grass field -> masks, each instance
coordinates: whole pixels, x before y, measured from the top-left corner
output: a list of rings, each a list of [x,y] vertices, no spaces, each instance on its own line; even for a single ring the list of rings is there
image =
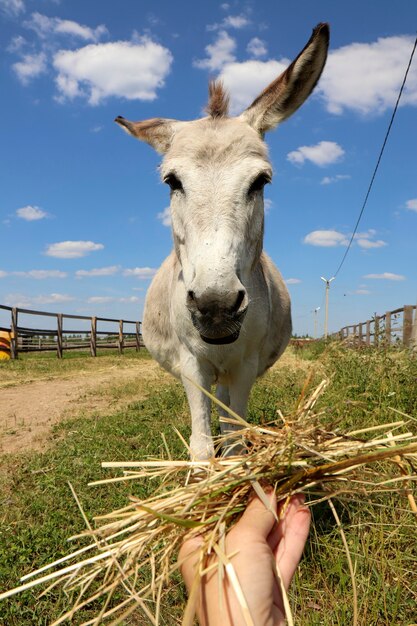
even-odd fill
[[[103,477],[100,461],[136,459],[163,454],[162,432],[167,438],[173,455],[184,456],[184,448],[173,432],[173,423],[187,439],[190,429],[188,408],[181,385],[172,379],[148,381],[145,394],[138,394],[138,384],[130,380],[106,389],[107,396],[113,398],[112,410],[73,412],[78,416],[55,425],[46,451],[42,453],[29,452],[3,456],[1,467],[0,590],[16,586],[20,576],[74,550],[76,546],[68,543],[67,538],[83,529],[83,522],[67,484],[71,481],[89,518],[123,505],[132,489],[137,497],[145,497],[155,489],[154,485],[144,484],[88,487],[86,483]],[[308,375],[312,389],[327,375],[332,382],[319,401],[326,424],[346,428],[387,423],[398,419],[394,409],[410,416],[409,430],[417,430],[417,360],[403,351],[355,351],[337,346],[316,345],[296,353],[289,351],[278,365],[258,382],[252,393],[248,419],[256,422],[272,420],[279,408],[285,415],[294,407]],[[379,494],[370,500],[361,495],[336,502],[354,565],[359,604],[359,626],[409,626],[417,624],[417,519],[409,510],[407,499],[399,488],[396,494]],[[352,586],[340,534],[327,504],[313,506],[314,523],[305,554],[291,589],[290,599],[296,624],[303,626],[345,626],[352,623]],[[17,387],[21,381],[58,378],[80,370],[93,376],[95,369],[109,365],[116,368],[146,364],[147,355],[131,352],[122,357],[110,354],[94,359],[73,354],[59,362],[51,357],[23,358],[16,363],[0,363],[0,380]],[[71,598],[57,587],[39,600],[36,592],[26,592],[0,604],[0,624],[6,626],[47,626],[71,605]],[[168,626],[180,624],[185,598],[181,582],[174,579],[164,599],[162,623]],[[98,603],[73,619],[72,624],[80,624],[98,614]],[[138,614],[124,623],[130,626],[149,623]],[[127,398],[131,402],[118,410],[117,402]]]

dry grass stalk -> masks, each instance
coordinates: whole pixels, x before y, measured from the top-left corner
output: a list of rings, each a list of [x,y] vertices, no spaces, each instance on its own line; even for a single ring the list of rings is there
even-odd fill
[[[315,404],[328,383],[324,380],[308,398],[305,389],[293,415],[280,419],[280,424],[251,425],[238,418],[241,430],[224,440],[218,439],[217,447],[232,446],[244,440],[247,452],[244,456],[214,458],[206,462],[173,460],[166,444],[169,460],[156,459],[126,463],[111,462],[103,463],[103,467],[124,469],[124,476],[97,481],[93,484],[149,479],[161,485],[154,494],[144,501],[132,496],[125,507],[96,518],[96,529],[89,527],[83,536],[91,536],[92,543],[53,563],[25,576],[20,587],[0,595],[1,599],[42,583],[60,584],[76,598],[71,609],[51,625],[57,626],[69,619],[78,611],[100,597],[104,602],[96,619],[85,621],[83,626],[105,623],[115,625],[137,610],[141,610],[151,624],[160,624],[161,600],[173,575],[180,568],[175,557],[186,535],[202,534],[204,539],[200,560],[200,569],[183,618],[183,626],[192,625],[198,581],[205,572],[206,554],[219,554],[219,575],[229,576],[237,594],[241,593],[232,565],[232,556],[224,553],[224,530],[236,521],[254,492],[264,498],[262,485],[273,484],[279,500],[297,493],[309,492],[311,504],[335,497],[362,497],[373,492],[396,490],[403,483],[409,492],[417,477],[405,469],[417,461],[417,438],[412,432],[403,432],[409,421],[404,419],[389,424],[342,433],[337,430],[327,430],[321,426],[322,412],[314,412]],[[394,480],[390,474],[381,481],[381,467],[373,468],[373,463],[390,460],[394,466],[401,468],[401,475]],[[249,624],[251,619],[242,597],[242,608]],[[233,416],[225,421],[234,422]]]

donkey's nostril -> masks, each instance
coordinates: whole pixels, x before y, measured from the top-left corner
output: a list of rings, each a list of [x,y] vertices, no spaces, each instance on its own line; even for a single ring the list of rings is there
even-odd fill
[[[245,291],[243,290],[239,290],[237,298],[235,303],[233,307],[233,311],[236,312],[238,311],[244,299],[245,295]]]
[[[187,296],[188,294],[188,298],[190,301],[194,301],[195,299],[195,293],[191,290],[189,290]]]

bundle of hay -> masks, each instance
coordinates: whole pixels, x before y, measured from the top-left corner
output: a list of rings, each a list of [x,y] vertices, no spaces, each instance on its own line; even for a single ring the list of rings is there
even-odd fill
[[[303,395],[294,413],[286,418],[280,412],[275,423],[253,426],[233,413],[226,421],[239,423],[241,430],[224,441],[218,439],[217,446],[244,444],[247,453],[236,456],[217,457],[205,462],[167,459],[126,462],[105,462],[102,467],[123,469],[123,475],[95,482],[91,485],[124,481],[149,480],[155,483],[155,494],[144,501],[132,496],[125,507],[96,518],[96,528],[92,528],[85,517],[87,530],[82,536],[91,536],[91,543],[67,556],[24,577],[22,586],[0,595],[1,599],[37,585],[49,583],[47,590],[58,584],[77,596],[72,608],[52,624],[56,626],[73,617],[76,612],[100,598],[104,599],[101,610],[95,619],[84,622],[84,626],[103,623],[118,624],[140,608],[151,624],[159,625],[161,597],[178,568],[176,555],[185,537],[194,534],[203,535],[202,559],[220,545],[225,532],[239,517],[254,490],[267,503],[263,489],[264,485],[273,485],[278,499],[286,499],[297,493],[307,493],[310,506],[325,499],[371,495],[373,491],[403,489],[415,514],[417,509],[410,487],[416,476],[412,468],[417,460],[417,436],[406,430],[409,420],[405,419],[388,424],[341,433],[337,428],[327,430],[321,424],[323,414],[314,410],[317,400],[328,384],[324,380],[308,398]],[[378,461],[390,461],[398,470],[394,478],[382,469]],[[193,624],[193,610],[185,610],[183,625]],[[147,567],[152,575],[146,580],[142,574]]]

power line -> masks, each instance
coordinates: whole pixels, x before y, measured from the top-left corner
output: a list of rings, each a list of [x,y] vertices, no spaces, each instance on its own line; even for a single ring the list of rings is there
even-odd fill
[[[336,277],[341,269],[344,263],[353,241],[365,208],[378,170],[382,157],[392,126],[399,104],[407,78],[410,69],[417,44],[417,37],[416,37],[409,61],[404,77],[398,96],[391,118],[383,143],[367,192],[354,229],[347,248],[337,269],[333,276]]]

